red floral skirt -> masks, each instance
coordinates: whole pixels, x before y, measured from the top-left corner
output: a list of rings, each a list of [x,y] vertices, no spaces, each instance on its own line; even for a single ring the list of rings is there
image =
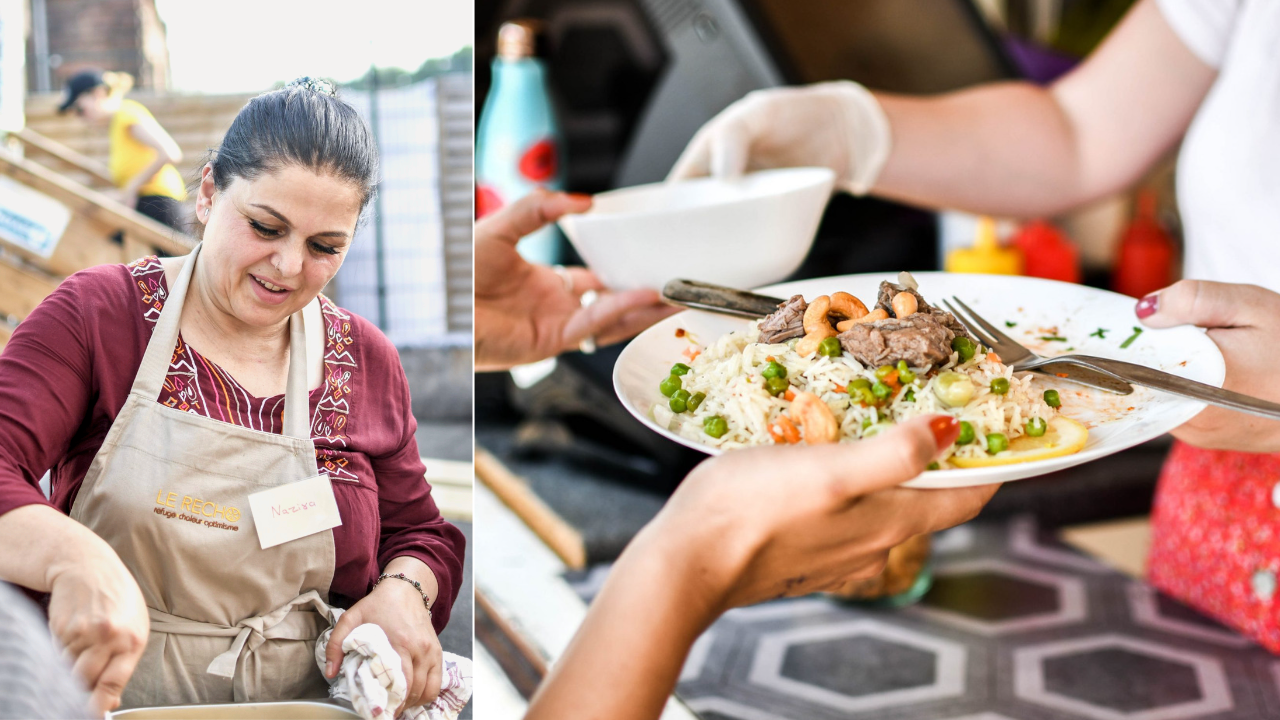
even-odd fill
[[[1152,542],[1148,573],[1150,582],[1161,591],[1253,638],[1273,653],[1280,653],[1280,598],[1276,595],[1280,570],[1280,455],[1254,454],[1200,449],[1178,442],[1168,458],[1161,474],[1152,514]]]

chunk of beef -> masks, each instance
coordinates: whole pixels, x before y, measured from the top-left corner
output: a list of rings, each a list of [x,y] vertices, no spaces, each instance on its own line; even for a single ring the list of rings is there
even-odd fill
[[[951,341],[957,335],[937,314],[925,312],[917,312],[903,319],[891,318],[874,322],[855,325],[838,336],[843,348],[862,364],[868,366],[892,365],[901,360],[914,367],[935,366],[946,362],[952,352]]]
[[[954,315],[950,313],[930,305],[916,290],[883,280],[880,286],[876,307],[883,309],[893,318],[892,298],[900,292],[908,292],[915,296],[918,305],[917,314],[933,316],[952,333],[952,337],[957,336],[962,336],[976,341]]]
[[[793,338],[801,337],[805,334],[803,326],[803,317],[808,305],[802,295],[795,295],[780,305],[778,310],[761,320],[759,342],[769,344],[780,343]]]

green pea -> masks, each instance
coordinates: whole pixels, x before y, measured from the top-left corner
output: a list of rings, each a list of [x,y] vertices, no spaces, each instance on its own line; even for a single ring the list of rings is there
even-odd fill
[[[698,408],[705,399],[706,397],[705,393],[699,392],[692,395],[687,401],[688,410],[692,412]]]
[[[874,422],[873,419],[869,416],[862,420],[861,425],[861,429],[865,430],[875,423]]]
[[[1008,393],[1010,386],[1009,381],[1005,378],[1001,377],[997,377],[990,382],[990,392],[997,395],[1004,395]]]
[[[724,418],[718,415],[714,415],[704,419],[703,424],[705,433],[714,438],[720,438],[728,432],[728,426]]]
[[[906,384],[912,383],[916,377],[915,373],[910,370],[905,360],[899,360],[897,367],[899,379],[901,383]]]
[[[770,394],[776,397],[785,393],[791,384],[784,378],[780,377],[772,377],[765,380],[765,388]]]
[[[1038,417],[1034,417],[1027,421],[1025,427],[1027,435],[1033,437],[1039,437],[1044,436],[1047,430],[1047,422],[1043,419]]]
[[[829,337],[823,339],[820,343],[817,351],[819,355],[830,357],[840,357],[843,353],[843,349],[837,337]]]
[[[1044,392],[1043,397],[1046,404],[1054,408],[1058,408],[1062,405],[1058,391],[1051,389]]]
[[[877,368],[874,373],[879,380],[884,380],[890,376],[890,374],[895,373],[895,367],[888,365],[884,365]]]
[[[882,401],[887,400],[893,393],[893,389],[884,383],[878,381],[871,387],[871,391],[875,398]]]
[[[931,463],[927,466],[927,470],[940,470],[940,465],[936,461]]]
[[[986,436],[987,444],[987,450],[988,454],[994,455],[1007,449],[1009,443],[1007,438],[1004,434],[998,433],[991,433]]]
[[[673,412],[678,414],[684,412],[688,409],[687,405],[688,401],[691,397],[690,393],[686,390],[681,389],[676,391],[669,400],[669,407]]]
[[[966,337],[962,336],[956,336],[952,341],[951,345],[953,350],[959,354],[959,359],[961,363],[967,362],[973,358],[976,352],[977,347],[973,341]]]
[[[661,393],[668,398],[672,397],[674,393],[682,387],[682,382],[678,376],[674,375],[669,375],[669,377],[661,382],[659,388]]]
[[[903,397],[903,401],[908,402],[915,402],[915,395],[914,388],[909,388]]]
[[[685,375],[691,371],[691,367],[683,363],[677,363],[671,368],[670,374],[676,376],[681,376]]]
[[[956,442],[957,445],[965,445],[970,444],[975,441],[976,437],[975,431],[973,425],[966,421],[960,421],[959,425],[960,429]]]
[[[847,385],[847,392],[851,400],[865,404],[870,405],[875,403],[875,397],[871,390],[871,381],[865,378],[860,377],[853,380]]]
[[[775,361],[769,361],[769,362],[765,369],[763,370],[762,375],[765,379],[780,378],[787,378],[787,369],[782,365]]]

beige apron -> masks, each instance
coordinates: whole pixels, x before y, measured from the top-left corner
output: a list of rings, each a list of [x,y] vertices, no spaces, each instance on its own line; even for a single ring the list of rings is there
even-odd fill
[[[335,567],[334,540],[330,529],[262,550],[246,496],[253,493],[318,475],[309,429],[303,312],[290,317],[290,351],[283,435],[262,432],[163,406],[158,400],[176,344],[185,299],[200,249],[199,245],[189,255],[156,324],[131,391],[86,476],[70,514],[113,546],[138,583],[151,613],[151,634],[144,654],[123,695],[123,707],[197,703],[263,701],[327,696],[327,684],[314,661],[314,641],[329,624],[328,594]]]

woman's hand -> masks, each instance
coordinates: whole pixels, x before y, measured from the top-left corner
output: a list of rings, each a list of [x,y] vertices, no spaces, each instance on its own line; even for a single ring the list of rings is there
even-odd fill
[[[837,186],[859,194],[869,192],[890,152],[889,122],[874,96],[858,83],[844,81],[755,91],[729,106],[701,128],[681,155],[668,177],[673,180],[708,175],[724,178],[738,177],[747,171],[782,167],[823,166],[835,171]]]
[[[1224,388],[1274,402],[1280,402],[1280,375],[1276,369],[1276,359],[1280,354],[1280,295],[1257,286],[1190,280],[1184,280],[1139,301],[1136,311],[1142,323],[1153,328],[1164,328],[1187,324],[1205,328],[1224,356],[1226,367]],[[1211,406],[1172,432],[1174,436],[1187,443],[1205,448],[1251,452],[1280,452],[1280,422]]]
[[[70,655],[75,673],[91,692],[91,700],[99,715],[119,707],[123,691],[145,649],[149,632],[149,614],[140,590],[133,577],[109,546],[99,540],[101,547],[87,542],[82,546],[75,561],[51,567],[50,601],[48,610],[50,630]]]
[[[515,251],[517,241],[569,212],[584,212],[592,205],[589,197],[536,190],[520,200],[475,223],[475,261],[476,363],[479,370],[500,369],[544,359],[578,347],[582,340],[592,335],[600,346],[626,339],[677,310],[661,303],[658,293],[647,289],[608,293],[595,275],[585,268],[566,268],[563,276],[550,267],[529,263]],[[600,292],[597,302],[582,308],[581,297],[588,290]]]
[[[405,701],[395,712],[397,718],[405,708],[430,705],[441,691],[443,667],[442,649],[420,592],[411,584],[401,579],[387,578],[378,583],[372,591],[343,614],[335,626],[326,649],[326,677],[332,678],[339,672],[343,658],[342,643],[355,627],[368,623],[376,624],[385,632],[392,646],[400,655],[407,686]],[[404,561],[412,562],[415,571],[404,573],[420,581],[431,572],[421,561],[405,558],[397,558],[387,565],[387,572],[405,572]],[[430,596],[434,597],[434,581],[422,583]]]
[[[852,444],[758,448],[730,452],[702,464],[688,477],[659,514],[625,550],[563,657],[557,661],[530,704],[527,720],[600,717],[615,720],[648,720],[659,716],[693,641],[724,611],[734,606],[840,587],[847,579],[871,577],[882,569],[889,549],[910,537],[956,525],[973,517],[997,489],[994,485],[946,490],[917,490],[895,487],[923,472],[940,451],[954,442],[960,430],[952,417],[917,418],[871,440]]]

